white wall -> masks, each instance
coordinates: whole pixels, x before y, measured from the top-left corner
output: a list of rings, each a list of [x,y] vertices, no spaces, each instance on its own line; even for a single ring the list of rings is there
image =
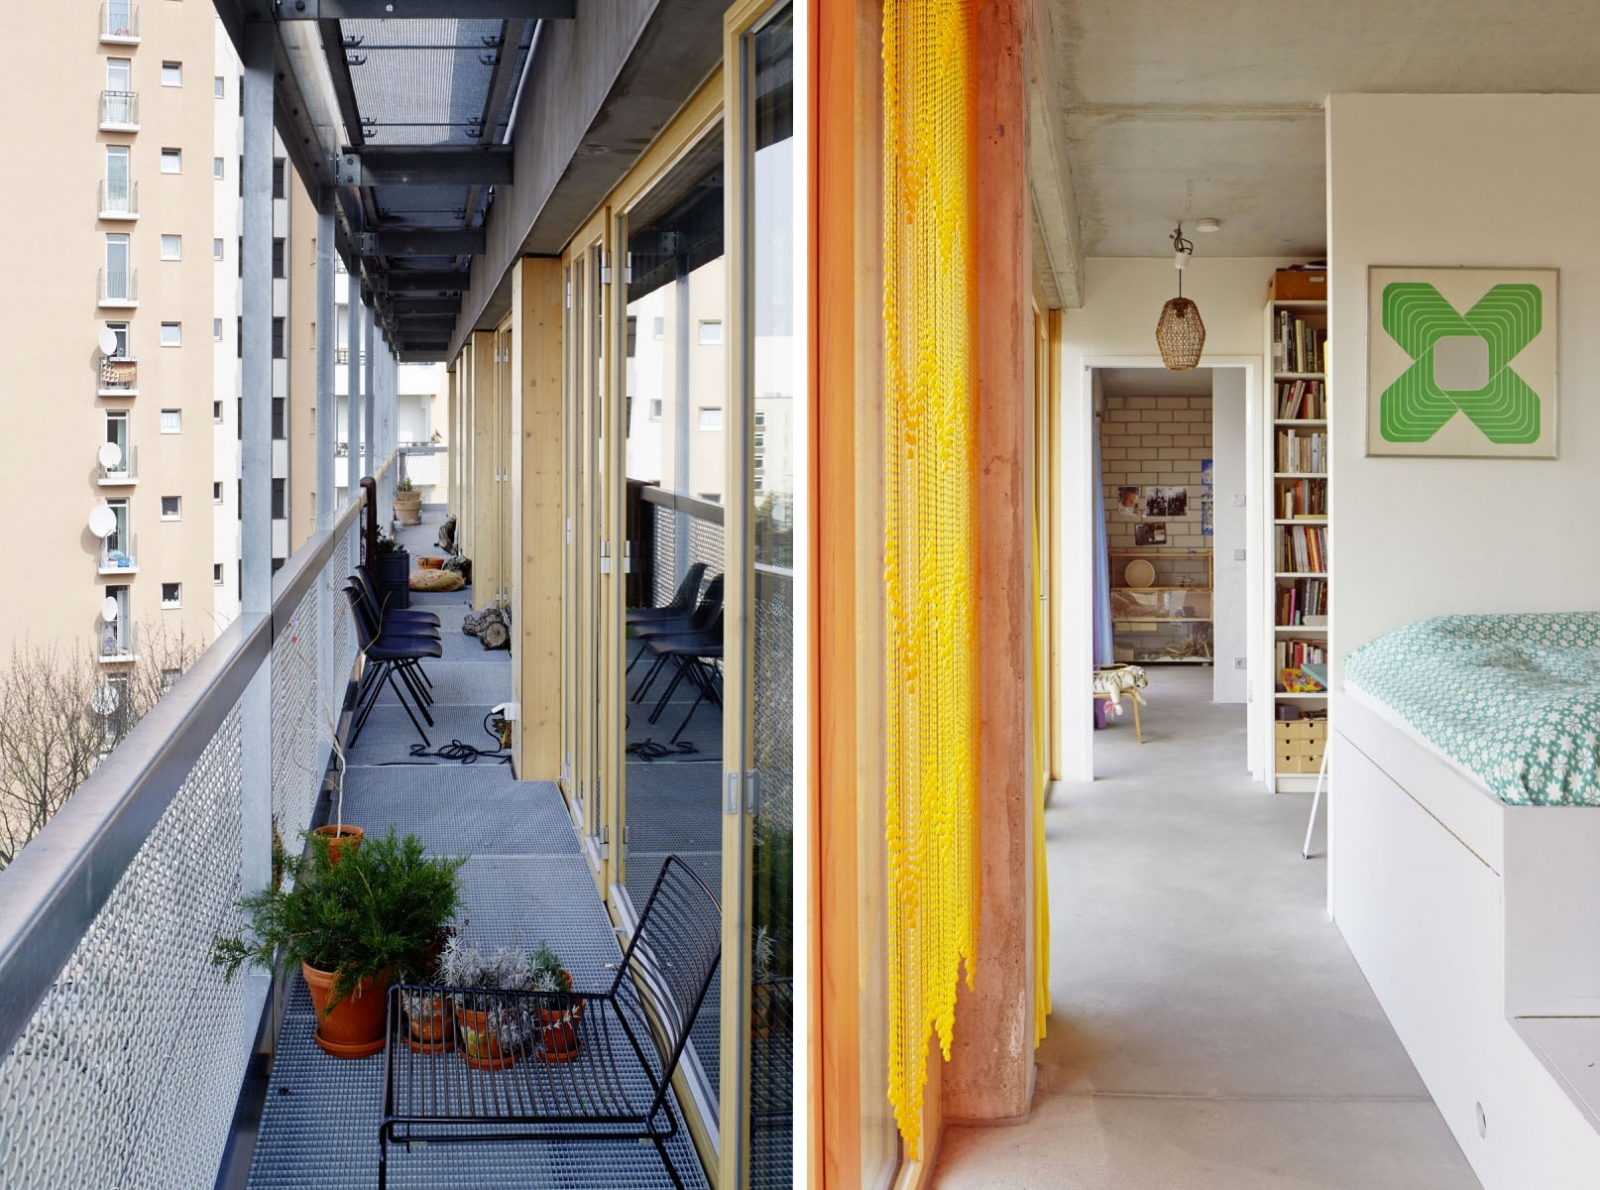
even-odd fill
[[[1088,680],[1073,677],[1092,672],[1090,588],[1092,581],[1092,415],[1084,376],[1092,364],[1128,366],[1160,361],[1153,333],[1163,302],[1176,294],[1176,272],[1168,255],[1160,258],[1090,258],[1085,261],[1083,307],[1064,312],[1062,336],[1062,404],[1060,426],[1062,482],[1058,522],[1062,598],[1056,610],[1063,674],[1061,707],[1062,768],[1064,780],[1086,780],[1092,777],[1092,711]],[[1226,251],[1226,231],[1203,244],[1184,277],[1185,295],[1196,301],[1208,333],[1202,365],[1252,364],[1258,386],[1265,332],[1264,311],[1272,272],[1295,261],[1272,258],[1207,257],[1205,251]]]
[[[1238,368],[1219,368],[1212,371],[1212,434],[1214,535],[1211,540],[1214,574],[1214,700],[1220,703],[1245,703],[1248,699],[1248,670],[1236,667],[1236,659],[1248,659],[1247,595],[1248,562],[1234,554],[1247,548],[1247,508],[1241,503],[1247,492],[1246,450],[1247,390],[1245,371]]]
[[[1600,186],[1600,95],[1339,95],[1329,100],[1331,513],[1333,678],[1338,685],[1342,656],[1389,629],[1434,614],[1600,608],[1600,566],[1586,526],[1600,463],[1600,339],[1591,326],[1600,303],[1600,240],[1595,234]],[[1560,267],[1559,460],[1365,458],[1365,326],[1367,269],[1387,265],[1519,266]]]

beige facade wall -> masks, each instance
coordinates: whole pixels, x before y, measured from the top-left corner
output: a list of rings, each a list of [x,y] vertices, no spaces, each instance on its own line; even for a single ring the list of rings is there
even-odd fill
[[[289,393],[286,431],[289,457],[288,494],[288,553],[293,554],[316,527],[316,286],[317,220],[314,202],[296,173],[291,170],[289,184],[290,214],[288,244],[289,303],[288,346]]]
[[[10,466],[25,518],[29,581],[7,584],[0,594],[0,616],[15,634],[87,645],[100,634],[99,611],[107,585],[119,580],[98,574],[98,542],[87,530],[88,513],[108,495],[128,498],[131,532],[139,541],[138,574],[126,576],[133,619],[211,639],[212,275],[213,14],[209,5],[161,2],[138,4],[141,40],[136,46],[100,42],[99,5],[27,5],[12,11],[7,33],[11,43],[40,51],[16,54],[0,78],[0,98],[15,117],[6,129],[9,169],[0,175],[0,239],[11,282],[0,290],[0,348],[7,362],[0,403],[13,447]],[[99,338],[108,320],[129,322],[131,352],[139,360],[137,396],[98,397]],[[96,459],[109,410],[127,410],[140,479],[136,486],[101,487]],[[97,290],[109,233],[128,235],[138,287],[137,308],[102,309]],[[98,117],[110,59],[127,60],[141,113],[138,132],[101,131]],[[98,199],[110,145],[128,146],[139,211],[137,220],[103,220]],[[161,583],[181,583],[181,609],[161,608]],[[161,235],[181,235],[181,259],[162,260]],[[182,347],[160,346],[163,322],[181,326]],[[181,152],[181,172],[161,172],[162,149]],[[179,497],[180,519],[161,519],[161,496]],[[182,430],[162,434],[162,410],[177,410]],[[181,86],[163,86],[163,63],[181,66]]]

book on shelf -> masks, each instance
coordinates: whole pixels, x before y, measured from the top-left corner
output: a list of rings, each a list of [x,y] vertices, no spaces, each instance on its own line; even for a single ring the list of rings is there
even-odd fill
[[[1290,520],[1311,517],[1323,517],[1327,516],[1326,491],[1326,480],[1318,478],[1289,480],[1281,479],[1277,481],[1279,505],[1283,519]]]
[[[1325,691],[1325,684],[1307,670],[1295,667],[1279,669],[1278,693],[1321,693]]]
[[[1325,642],[1320,640],[1286,639],[1276,642],[1276,668],[1279,672],[1289,669],[1300,669],[1307,666],[1321,667],[1326,664],[1327,651]]]
[[[1279,310],[1273,349],[1275,371],[1290,373],[1324,373],[1326,369],[1327,330],[1312,325],[1289,310]]]
[[[1306,616],[1323,616],[1327,615],[1328,585],[1326,580],[1318,578],[1294,580],[1277,588],[1275,625],[1282,627],[1304,626]]]
[[[1277,526],[1277,571],[1282,572],[1309,573],[1325,573],[1328,568],[1326,562],[1326,529],[1322,527]]]
[[[1278,382],[1277,387],[1276,418],[1280,420],[1321,420],[1327,417],[1326,393],[1322,381],[1300,379],[1292,381]]]
[[[1277,433],[1277,471],[1282,472],[1325,474],[1327,454],[1327,433],[1321,430],[1307,431],[1292,429],[1280,429]]]

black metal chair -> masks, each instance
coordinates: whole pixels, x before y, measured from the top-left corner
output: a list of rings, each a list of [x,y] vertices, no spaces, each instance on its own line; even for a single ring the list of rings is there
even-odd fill
[[[656,620],[677,618],[689,614],[694,605],[707,564],[703,563],[693,563],[688,568],[672,600],[665,605],[645,608],[629,608],[625,613],[625,622],[630,625],[647,623]]]
[[[724,592],[724,576],[719,573],[708,584],[692,614],[668,620],[633,626],[631,630],[634,637],[645,644],[630,662],[624,677],[644,653],[650,651],[648,647],[651,638],[703,633],[721,615]],[[633,695],[633,701],[642,703],[664,663],[665,658],[657,652],[655,661]]]
[[[388,1007],[378,1186],[386,1188],[389,1145],[585,1139],[653,1143],[674,1186],[685,1187],[665,1145],[679,1130],[669,1087],[720,959],[721,912],[711,890],[678,856],[668,856],[607,991],[509,992],[404,984],[391,989]],[[442,1052],[427,1030],[441,1005],[456,1017],[455,1052]],[[482,1014],[471,1037],[462,1032],[462,1011]]]
[[[412,642],[429,642],[440,645],[440,630],[421,624],[391,625],[392,617],[381,619],[354,575],[344,589],[350,602],[352,615],[361,618],[371,639],[397,645]],[[412,693],[426,717],[426,708],[435,702],[431,694],[432,682],[416,657],[398,661],[396,670]],[[432,718],[428,717],[429,725],[433,724]]]
[[[350,734],[345,748],[355,744],[387,680],[426,746],[431,744],[396,678],[397,673],[418,699],[417,710],[429,724],[433,723],[415,688],[407,667],[425,658],[442,658],[442,645],[436,640],[378,635],[372,632],[360,606],[361,598],[355,589],[347,587],[345,593],[351,605],[358,646],[365,659],[361,683],[357,689]]]
[[[697,697],[669,742],[676,744],[701,703],[708,698],[718,707],[722,706],[721,694],[717,687],[720,663],[723,656],[723,613],[720,609],[712,622],[703,632],[651,637],[645,643],[646,649],[658,655],[658,664],[676,663],[677,672],[649,716],[649,723],[656,724],[679,686],[687,678],[699,690]]]

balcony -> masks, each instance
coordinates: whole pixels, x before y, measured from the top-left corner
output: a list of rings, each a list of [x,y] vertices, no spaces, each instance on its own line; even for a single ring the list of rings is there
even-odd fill
[[[138,447],[124,451],[124,461],[116,467],[109,468],[102,464],[98,466],[98,484],[103,487],[132,486],[138,484]]]
[[[111,0],[101,5],[100,13],[99,39],[102,44],[137,45],[140,41],[140,16],[139,7],[124,0]]]
[[[138,270],[116,270],[100,269],[98,277],[99,306],[103,308],[133,308],[138,306]]]
[[[109,623],[102,622],[97,659],[101,666],[112,666],[135,663],[138,659],[138,625],[129,621],[124,608],[117,620]]]
[[[335,364],[341,366],[348,364],[350,352],[348,347],[336,347],[334,355],[335,359]],[[365,352],[361,351],[357,353],[357,364],[364,364],[365,360]]]
[[[130,397],[138,394],[138,360],[132,356],[115,355],[102,358],[99,370],[97,394],[102,397]]]
[[[124,183],[113,186],[103,179],[99,184],[99,219],[110,221],[132,221],[137,219],[139,214],[138,183]]]
[[[101,91],[99,127],[101,131],[124,132],[137,132],[139,128],[139,96],[136,91]]]
[[[382,1058],[332,1062],[313,1042],[316,1019],[300,973],[242,975],[229,982],[208,962],[213,935],[241,928],[235,904],[242,880],[269,879],[272,834],[288,842],[328,815],[332,732],[342,731],[347,693],[364,668],[340,589],[350,568],[364,496],[358,495],[331,531],[316,533],[278,572],[271,611],[235,622],[100,767],[0,879],[0,900],[50,951],[1,944],[0,1102],[5,1103],[6,1167],[18,1184],[89,1185],[114,1160],[123,1185],[210,1185],[224,1148],[257,1026],[269,1004],[271,1065],[254,1135],[241,1134],[231,1170],[253,1190],[376,1184]],[[419,764],[408,755],[417,735],[392,697],[380,700],[346,759],[342,817],[374,835],[412,832],[436,855],[463,856],[461,929],[481,945],[531,948],[548,939],[579,988],[609,986],[622,953],[562,795],[552,781],[518,781],[506,764]],[[390,1186],[476,1186],[553,1174],[571,1190],[668,1185],[651,1147],[600,1139],[390,1148]],[[509,653],[485,650],[459,631],[467,600],[460,594],[412,596],[443,619],[443,658],[425,663],[434,691],[435,747],[455,736],[492,750],[483,719],[512,690]],[[673,1091],[664,1105],[679,1129],[666,1145],[689,1190],[707,1186]],[[479,1078],[489,1094],[503,1085],[467,1068],[458,1052],[435,1057],[441,1077]],[[439,530],[437,517],[402,534],[402,543],[421,553]],[[582,1056],[563,1069],[579,1080],[596,1076]],[[248,692],[257,676],[270,676],[260,703]],[[86,1137],[94,1143],[62,1145],[61,1137]]]
[[[138,573],[138,538],[122,531],[102,540],[99,558],[99,574],[103,576],[130,576]]]

